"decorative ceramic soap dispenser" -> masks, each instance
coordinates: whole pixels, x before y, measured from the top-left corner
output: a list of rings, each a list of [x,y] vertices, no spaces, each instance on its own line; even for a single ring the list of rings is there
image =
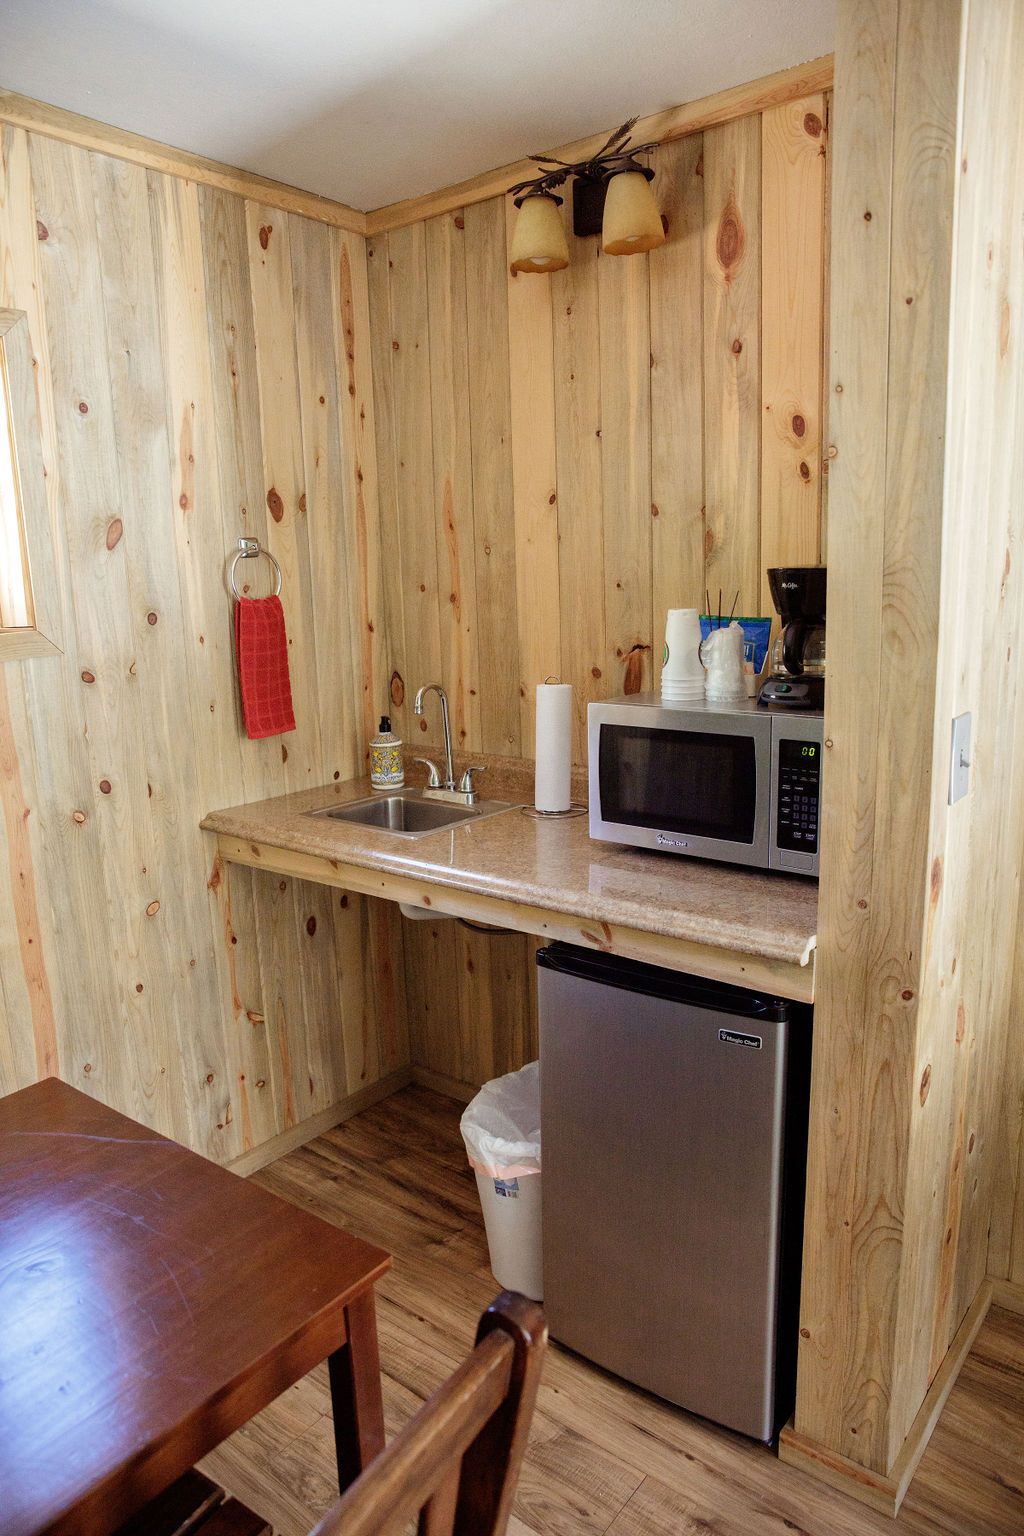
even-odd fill
[[[371,781],[373,789],[394,789],[404,786],[404,769],[401,739],[392,732],[390,718],[386,715],[381,717],[379,731],[370,741],[370,761]]]

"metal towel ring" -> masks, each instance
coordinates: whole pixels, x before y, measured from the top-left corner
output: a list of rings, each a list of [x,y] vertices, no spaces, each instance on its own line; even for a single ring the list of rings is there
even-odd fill
[[[241,600],[243,596],[238,590],[235,580],[235,573],[239,560],[257,557],[262,554],[269,560],[274,569],[276,581],[274,595],[279,596],[282,589],[282,572],[278,561],[270,551],[262,548],[258,539],[250,538],[239,538],[237,551],[231,561],[229,569],[229,584],[236,599]]]

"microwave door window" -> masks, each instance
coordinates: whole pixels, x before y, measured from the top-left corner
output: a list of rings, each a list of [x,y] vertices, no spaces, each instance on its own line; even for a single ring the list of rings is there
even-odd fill
[[[603,821],[728,842],[753,844],[757,794],[755,742],[751,736],[669,730],[603,724],[600,732],[599,765],[601,812]]]

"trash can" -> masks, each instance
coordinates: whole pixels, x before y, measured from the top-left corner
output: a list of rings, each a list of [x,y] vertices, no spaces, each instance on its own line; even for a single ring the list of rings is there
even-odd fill
[[[494,1278],[502,1288],[517,1291],[534,1300],[542,1300],[540,1082],[538,1061],[486,1084],[466,1108],[460,1124],[470,1164],[475,1170]]]

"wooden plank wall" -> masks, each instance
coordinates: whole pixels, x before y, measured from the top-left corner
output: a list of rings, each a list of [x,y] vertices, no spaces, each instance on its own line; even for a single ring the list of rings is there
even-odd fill
[[[827,97],[816,93],[667,144],[654,151],[655,192],[668,225],[668,242],[647,256],[603,258],[598,239],[575,239],[565,204],[571,265],[553,276],[510,275],[506,256],[515,212],[509,200],[496,197],[370,238],[368,256],[391,713],[413,752],[439,748],[437,710],[415,720],[409,690],[438,679],[449,690],[456,747],[467,751],[532,756],[534,685],[553,673],[575,685],[574,758],[585,763],[585,710],[589,700],[656,687],[667,607],[703,604],[706,586],[745,613],[772,611],[763,572],[769,565],[820,560],[822,375]],[[422,1067],[467,1083],[522,1063],[521,1045],[536,1049],[530,993],[507,978],[532,960],[525,940],[468,935],[439,923],[406,934],[414,1060]]]
[[[749,614],[768,603],[763,567],[819,560],[820,462],[826,101],[818,93],[663,146],[654,152],[655,190],[668,223],[668,243],[647,257],[602,258],[599,240],[570,238],[571,266],[552,277],[508,274],[507,249],[514,211],[499,197],[370,238],[368,256],[393,714],[409,740],[436,746],[435,721],[412,719],[406,692],[436,678],[449,688],[457,745],[516,757],[532,752],[532,687],[552,672],[575,684],[575,760],[585,761],[583,726],[588,700],[654,686],[667,606],[702,604],[706,586]]]
[[[240,196],[7,126],[0,127],[0,303],[29,313],[67,649],[63,657],[7,664],[0,683],[0,1093],[49,1070],[217,1159],[228,1160],[341,1102],[406,1061],[398,918],[390,909],[315,887],[217,868],[197,823],[208,808],[357,774],[382,683],[376,549],[376,481],[364,239]],[[243,737],[236,701],[226,560],[240,534],[256,534],[281,561],[298,731],[253,743]],[[248,564],[241,573],[255,584],[267,578]]]
[[[968,1146],[976,1121],[984,1119],[989,1147],[985,1181],[964,1178],[962,1196],[979,1241],[983,1233],[986,1207],[992,1207],[988,1273],[1024,1287],[1024,953],[1024,901],[1013,911],[1010,882],[1024,861],[1021,785],[1024,781],[1024,704],[1014,692],[1024,614],[1024,490],[1019,469],[1024,462],[1024,252],[1019,235],[1024,223],[1024,103],[1018,86],[1024,63],[1024,15],[1007,0],[972,17],[968,51],[969,78],[988,81],[989,107],[973,95],[964,129],[968,174],[964,182],[962,222],[973,234],[974,266],[986,259],[985,284],[978,283],[973,308],[962,316],[964,329],[972,321],[984,369],[972,368],[975,389],[960,418],[956,462],[963,493],[961,516],[968,519],[979,484],[990,512],[986,541],[979,549],[970,539],[971,568],[981,594],[982,635],[972,634],[969,611],[960,614],[968,663],[966,703],[989,728],[981,743],[981,764],[995,777],[989,814],[970,849],[972,890],[983,904],[981,911],[964,914],[974,930],[988,936],[991,948],[973,1013],[993,1014],[1002,1026],[1003,1037],[991,1030],[973,1045],[965,1124]],[[993,747],[1013,725],[1015,758]],[[1001,1105],[1000,1139],[996,1143],[990,1129],[994,1103]],[[958,1295],[965,1287],[959,1271],[955,1278]],[[1009,952],[1016,954],[1012,972],[1006,963]],[[1000,663],[988,672],[986,655]],[[974,442],[984,447],[977,464]]]
[[[1010,1148],[1018,1148],[1021,1069],[1013,973],[1024,806],[1019,790],[1024,740],[1024,669],[1020,647],[1024,505],[1019,470],[1024,414],[1018,337],[1024,285],[1021,251],[1024,23],[1014,0],[967,8],[910,0],[869,8],[843,0],[836,57],[836,165],[831,372],[833,461],[828,552],[836,580],[830,590],[830,692],[810,1165],[796,1434],[817,1464],[899,1477],[928,1436],[919,1410],[990,1268],[1011,1274],[1014,1231]],[[966,710],[973,715],[971,795],[949,807],[950,720]]]

